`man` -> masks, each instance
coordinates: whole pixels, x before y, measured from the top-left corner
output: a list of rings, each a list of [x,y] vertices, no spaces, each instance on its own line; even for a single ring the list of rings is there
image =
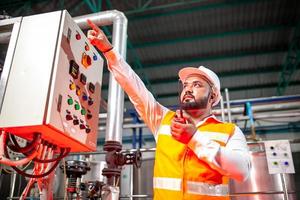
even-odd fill
[[[108,62],[108,67],[118,82],[127,94],[137,111],[154,135],[157,144],[154,171],[153,188],[154,186],[154,199],[195,199],[222,200],[229,199],[228,192],[228,178],[232,178],[239,181],[245,180],[248,176],[250,165],[250,161],[245,138],[243,134],[239,128],[233,124],[219,121],[212,113],[212,107],[218,104],[220,97],[220,82],[218,76],[212,71],[202,66],[198,68],[188,67],[179,71],[179,77],[183,84],[183,88],[180,97],[182,110],[172,111],[158,103],[147,89],[141,80],[120,55],[114,51],[112,46],[102,31],[88,19],[88,23],[93,30],[88,30],[88,37],[91,43],[97,47],[104,55]]]

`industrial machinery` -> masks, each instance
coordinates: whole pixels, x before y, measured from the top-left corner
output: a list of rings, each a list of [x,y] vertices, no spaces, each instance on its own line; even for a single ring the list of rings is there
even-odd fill
[[[13,55],[11,60],[6,59],[2,76],[7,76],[6,80],[2,81],[0,86],[3,95],[0,100],[1,104],[0,126],[3,131],[11,133],[30,140],[34,138],[34,133],[41,133],[41,138],[60,147],[71,148],[71,152],[78,151],[94,151],[96,148],[96,142],[98,126],[98,117],[100,102],[100,92],[102,77],[102,70],[103,60],[94,48],[88,41],[81,30],[66,11],[59,11],[50,13],[31,16],[22,18],[20,24]]]
[[[40,193],[44,195],[46,199],[51,199],[51,186],[54,170],[62,159],[70,152],[95,151],[97,146],[98,124],[98,116],[100,105],[100,95],[102,79],[103,60],[94,47],[89,42],[81,30],[66,11],[58,11],[49,13],[1,21],[0,26],[4,30],[12,25],[12,30],[1,77],[0,88],[0,101],[1,159],[0,163],[8,165],[15,169],[18,173],[31,178],[21,197],[25,199],[31,187],[37,182]],[[28,173],[18,167],[28,163],[34,161],[32,173]],[[17,160],[12,160],[9,155],[8,150],[24,154]],[[20,145],[15,136],[28,140],[27,145]]]

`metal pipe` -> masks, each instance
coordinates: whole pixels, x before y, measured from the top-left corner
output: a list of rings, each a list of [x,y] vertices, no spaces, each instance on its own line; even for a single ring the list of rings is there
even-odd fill
[[[16,178],[17,174],[14,170],[11,176],[12,176],[11,182],[10,197],[11,199],[14,195],[15,188],[16,182]],[[21,184],[20,182],[19,184]]]
[[[254,113],[261,112],[284,110],[299,109],[300,109],[300,103],[298,102],[288,102],[284,103],[275,103],[267,105],[266,104],[262,105],[252,105],[252,110]],[[231,108],[231,114],[240,114],[244,113],[244,107],[233,107],[235,108]],[[215,109],[217,110],[213,110],[213,114],[217,116],[223,115],[222,114],[222,110],[220,109]],[[239,117],[235,117],[235,120],[239,120],[248,119],[247,116],[243,116]],[[107,116],[107,114],[105,113],[101,113],[99,116],[100,119],[105,119]],[[132,122],[132,118],[126,118],[122,121],[127,122]],[[143,125],[139,125],[134,127],[147,127]],[[128,127],[126,126],[128,125],[124,125],[124,127],[129,128],[133,128],[132,126]],[[224,109],[224,113],[227,113],[227,109]],[[99,130],[106,130],[101,127],[100,128]],[[224,118],[224,120],[222,119],[224,122],[225,120]],[[98,123],[102,123],[101,121]]]
[[[252,104],[259,103],[271,103],[281,101],[279,102],[286,101],[299,101],[300,99],[300,95],[289,95],[287,96],[278,96],[270,97],[256,98],[248,99],[236,100],[232,100],[230,101],[231,105],[242,105],[247,102],[251,102]]]
[[[256,114],[252,115],[254,116],[253,118],[257,120],[258,119],[263,119],[267,118],[269,119],[273,118],[290,117],[300,117],[300,113],[298,112],[294,112],[292,113],[288,113],[270,114]],[[142,124],[125,124],[123,125],[123,129],[141,128],[147,128],[147,125],[144,123],[140,123]],[[237,117],[233,117],[234,121],[238,121],[249,120],[249,116],[241,116]],[[100,126],[98,130],[101,131],[103,131],[107,129],[103,126]]]
[[[121,56],[125,59],[126,57],[127,31],[127,18],[123,13],[116,10],[112,10],[110,11],[106,11],[93,14],[86,15],[74,18],[75,22],[82,28],[85,29],[89,28],[86,22],[87,19],[89,19],[99,26],[104,25],[108,25],[113,24],[113,29],[112,42],[115,51],[119,52]],[[111,74],[110,73],[109,83],[108,98],[108,102],[106,130],[106,141],[116,141],[122,143],[122,135],[121,137],[123,120],[124,100],[124,93],[123,91]]]
[[[286,103],[278,103],[258,105],[252,105],[252,110],[254,113],[257,112],[262,112],[280,110],[298,109],[300,108],[300,103],[298,102],[288,102]],[[235,108],[230,108],[231,115],[232,114],[239,114],[244,113],[244,107],[233,107]],[[221,115],[221,110],[219,109],[213,111],[213,114],[217,115]],[[228,113],[228,109],[225,109],[225,113]]]
[[[225,92],[226,100],[227,108],[228,122],[232,123],[230,122],[232,122],[231,117],[230,102],[228,88],[225,88]]]
[[[224,102],[222,94],[221,97],[220,102],[221,116],[221,120],[224,121],[225,121],[225,117]]]
[[[280,177],[283,189],[283,194],[284,192],[283,197],[284,195],[284,200],[289,200],[288,194],[287,187],[285,179],[284,174],[280,173]]]

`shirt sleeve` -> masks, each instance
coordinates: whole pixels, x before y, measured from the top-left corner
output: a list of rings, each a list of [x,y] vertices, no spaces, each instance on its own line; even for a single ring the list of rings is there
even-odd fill
[[[166,113],[167,113],[168,109],[157,102],[153,96],[148,90],[145,86],[143,82],[122,57],[116,52],[113,50],[104,54],[108,62],[108,69],[113,75],[115,79],[120,85],[127,94],[130,100],[133,104],[138,113],[147,125],[153,134],[156,139],[157,137],[157,132],[160,125],[161,121]]]
[[[245,181],[248,177],[251,166],[250,157],[245,137],[241,130],[235,125],[235,130],[233,134],[228,141],[225,147],[220,146],[220,144],[210,139],[203,134],[197,131],[188,144],[188,147],[195,152],[199,159],[206,161],[212,168],[218,171],[222,174],[239,181]]]

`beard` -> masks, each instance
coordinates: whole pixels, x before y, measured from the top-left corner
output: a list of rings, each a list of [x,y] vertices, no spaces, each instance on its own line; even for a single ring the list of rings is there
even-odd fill
[[[202,109],[206,108],[209,100],[209,96],[211,95],[204,96],[203,98],[196,100],[194,96],[190,94],[188,94],[188,96],[192,96],[194,98],[187,100],[189,101],[182,100],[184,101],[181,101],[180,105],[183,110],[193,110]]]

